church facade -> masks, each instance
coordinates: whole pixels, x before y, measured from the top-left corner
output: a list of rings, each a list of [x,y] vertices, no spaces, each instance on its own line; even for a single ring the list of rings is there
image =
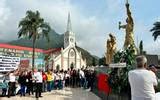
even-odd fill
[[[86,59],[83,59],[82,56],[81,52],[79,52],[76,48],[76,41],[75,34],[72,30],[70,15],[69,13],[68,16],[67,28],[66,32],[64,34],[64,47],[62,47],[60,51],[55,52],[51,53],[51,57],[52,61],[51,59],[52,62],[50,62],[51,64],[49,65],[53,65],[53,69],[62,69],[67,70],[67,69],[72,67],[76,69],[79,69],[83,67],[86,67]]]

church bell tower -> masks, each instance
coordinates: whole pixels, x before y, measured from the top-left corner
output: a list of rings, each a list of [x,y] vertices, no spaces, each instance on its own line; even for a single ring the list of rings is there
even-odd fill
[[[64,34],[64,48],[68,47],[69,46],[75,47],[75,34],[76,33],[72,32],[71,20],[70,17],[70,13],[68,13],[68,18],[67,25],[67,29],[65,33]]]

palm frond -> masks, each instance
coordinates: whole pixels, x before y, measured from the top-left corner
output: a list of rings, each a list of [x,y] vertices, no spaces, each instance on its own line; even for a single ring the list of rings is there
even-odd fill
[[[18,36],[19,38],[23,36],[28,36],[29,39],[33,38],[33,36],[36,36],[37,40],[40,36],[41,34],[42,36],[47,38],[48,42],[49,41],[49,37],[48,35],[51,29],[48,23],[44,22],[44,20],[45,19],[41,18],[39,11],[34,12],[30,10],[29,9],[26,13],[26,16],[23,18],[22,19],[19,23],[18,27],[19,29]]]
[[[158,36],[160,36],[160,29],[155,31],[154,31],[152,35],[154,37],[154,41],[157,40]]]
[[[149,31],[153,32],[152,35],[154,38],[154,42],[156,40],[159,35],[160,37],[160,22],[155,22],[153,25],[155,26]]]
[[[51,28],[49,24],[45,22],[40,25],[40,26],[42,30],[43,37],[45,37],[49,43],[50,40],[49,37],[49,35],[48,35],[51,30]]]

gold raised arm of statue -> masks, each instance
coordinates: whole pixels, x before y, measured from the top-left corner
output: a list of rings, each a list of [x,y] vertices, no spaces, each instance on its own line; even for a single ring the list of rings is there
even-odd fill
[[[111,38],[107,39],[106,50],[107,48],[106,53],[106,64],[110,64],[112,61],[114,55],[116,51],[116,40],[115,36],[114,36],[111,34],[109,34],[109,37]]]
[[[119,22],[119,29],[123,28],[124,30],[125,28],[126,34],[125,39],[124,48],[126,48],[131,45],[134,45],[134,35],[133,31],[134,27],[134,23],[133,19],[131,15],[131,12],[129,8],[129,4],[127,1],[126,5],[127,15],[126,24],[125,25],[121,25],[121,22]]]

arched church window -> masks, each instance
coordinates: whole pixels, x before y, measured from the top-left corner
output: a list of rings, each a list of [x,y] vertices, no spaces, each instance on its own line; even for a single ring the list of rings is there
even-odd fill
[[[71,51],[70,53],[71,57],[74,57],[75,55],[74,51]]]
[[[65,38],[65,42],[68,42],[68,38]]]

